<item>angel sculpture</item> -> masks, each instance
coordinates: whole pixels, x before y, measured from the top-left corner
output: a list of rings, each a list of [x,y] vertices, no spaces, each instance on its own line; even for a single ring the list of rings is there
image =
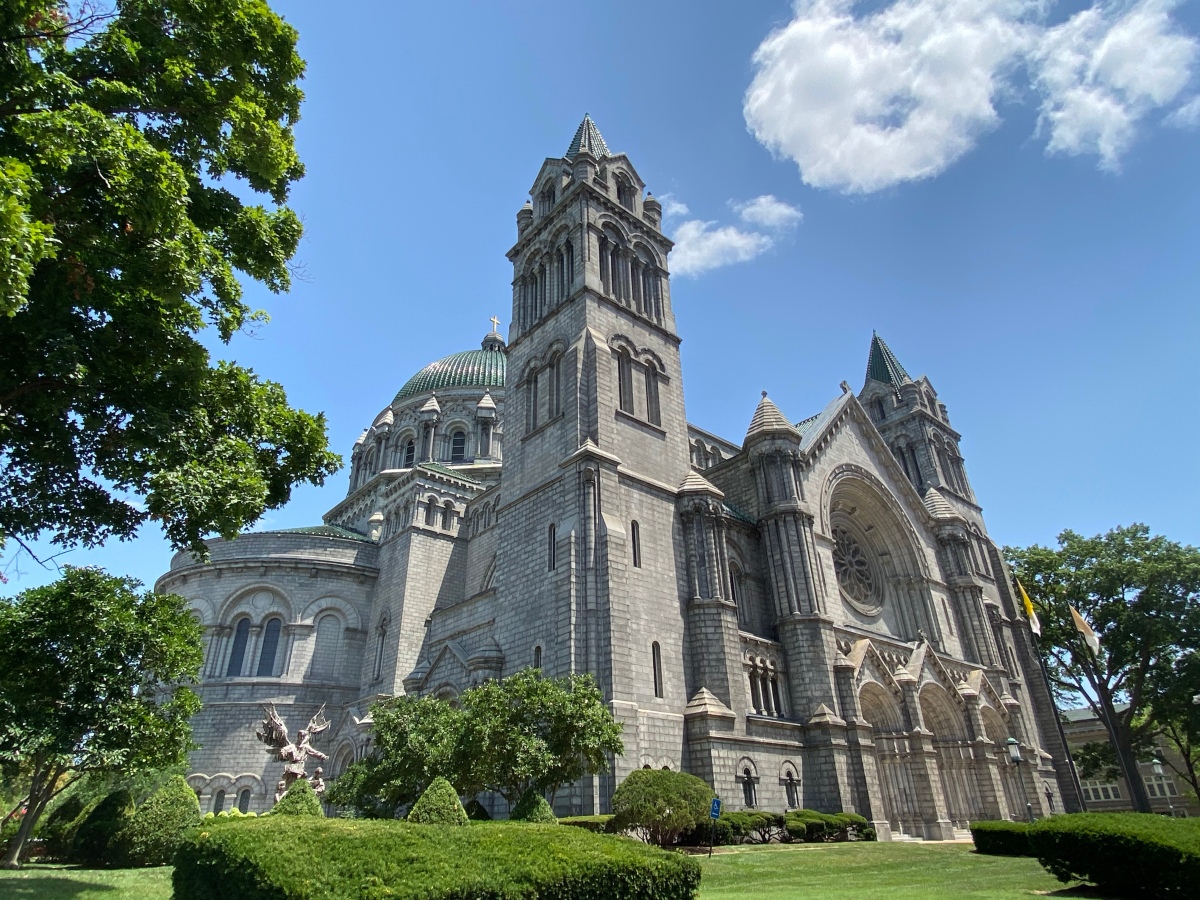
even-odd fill
[[[285,763],[282,785],[285,793],[297,779],[307,778],[305,767],[309,756],[322,761],[329,759],[327,755],[315,749],[311,742],[312,738],[328,729],[331,723],[324,716],[324,704],[304,729],[300,729],[294,742],[290,740],[286,726],[271,703],[262,707],[266,715],[261,724],[263,730],[256,730],[256,737],[268,746],[267,752]]]

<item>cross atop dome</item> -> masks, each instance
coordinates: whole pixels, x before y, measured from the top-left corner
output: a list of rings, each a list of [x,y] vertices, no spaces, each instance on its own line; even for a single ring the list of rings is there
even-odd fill
[[[578,128],[566,154],[566,158],[573,160],[582,150],[597,158],[607,157],[612,155],[593,120],[585,112],[585,117]]]

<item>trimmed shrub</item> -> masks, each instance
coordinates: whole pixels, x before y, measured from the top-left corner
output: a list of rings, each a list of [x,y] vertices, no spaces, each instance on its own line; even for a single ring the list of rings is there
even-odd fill
[[[690,774],[668,770],[638,769],[630,773],[614,793],[612,801],[614,816],[613,827],[619,831],[634,830],[649,843],[664,847],[673,845],[680,834],[707,821],[710,802],[714,795],[712,789],[702,780]]]
[[[134,809],[134,802],[129,790],[120,789],[109,794],[91,809],[76,830],[69,856],[70,861],[91,867],[99,867],[108,864],[110,846],[117,835],[128,821]]]
[[[584,828],[594,833],[613,833],[611,826],[614,816],[609,814],[566,817],[557,819],[557,824]]]
[[[806,842],[808,833],[808,825],[806,821],[789,815],[785,815],[785,828],[790,838],[794,842]]]
[[[555,824],[557,821],[550,806],[541,793],[529,788],[519,799],[517,803],[510,812],[510,820],[540,824]]]
[[[709,846],[710,839],[713,846],[726,846],[742,842],[742,838],[736,835],[727,813],[722,813],[713,825],[713,820],[706,818],[693,827],[681,833],[676,841],[679,845],[688,847]]]
[[[745,810],[725,813],[721,816],[729,825],[734,837],[734,842],[762,844],[780,840],[787,834],[785,816],[781,814],[758,810]]]
[[[490,821],[492,817],[486,808],[478,800],[474,798],[466,804],[465,808],[468,818],[472,821]]]
[[[1004,820],[970,822],[970,828],[976,851],[982,854],[1006,856],[1035,856],[1029,834],[1031,826],[1027,823]]]
[[[1048,817],[1030,827],[1029,838],[1039,862],[1061,881],[1083,880],[1094,884],[1104,892],[1126,897],[1151,898],[1182,898],[1195,895],[1196,885],[1200,883],[1200,821],[1190,819],[1178,820],[1150,814],[1128,813],[1080,813]]]
[[[786,813],[785,826],[793,836],[793,840],[804,840],[808,842],[836,842],[869,839],[874,839],[873,829],[871,838],[866,838],[864,833],[869,827],[868,821],[861,815],[850,813],[825,814],[813,810],[801,809]],[[799,837],[800,830],[797,825],[803,825],[803,837]]]
[[[286,793],[270,811],[270,815],[324,817],[324,811],[320,801],[309,782],[305,779],[297,779]],[[218,816],[225,816],[224,812]]]
[[[175,776],[135,812],[118,834],[110,848],[110,858],[113,865],[124,867],[159,866],[169,864],[188,829],[200,824],[199,799],[183,777]]]
[[[192,831],[175,858],[173,881],[175,900],[296,900],[318,897],[328,900],[448,900],[462,898],[553,898],[557,900],[615,900],[632,897],[653,897],[657,900],[694,900],[700,883],[700,868],[695,860],[621,838],[592,834],[583,829],[497,823],[475,828],[427,828],[395,820],[283,819],[272,816],[238,821]]]
[[[470,823],[456,791],[447,779],[439,776],[433,780],[413,806],[406,819],[413,824],[466,826]]]
[[[78,796],[74,795],[68,797],[54,809],[39,823],[38,832],[42,840],[45,856],[54,859],[65,859],[69,856],[76,831],[90,809]]]

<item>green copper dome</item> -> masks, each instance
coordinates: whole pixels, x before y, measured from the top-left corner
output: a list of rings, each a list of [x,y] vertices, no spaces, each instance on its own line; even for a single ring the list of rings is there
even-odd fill
[[[483,348],[456,353],[428,365],[407,381],[395,397],[393,403],[399,403],[417,395],[448,388],[473,388],[488,389],[503,388],[505,383],[506,357],[503,341],[497,333],[491,333],[483,340]]]

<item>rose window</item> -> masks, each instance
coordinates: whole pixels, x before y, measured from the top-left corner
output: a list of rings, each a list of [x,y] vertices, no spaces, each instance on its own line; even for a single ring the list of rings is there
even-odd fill
[[[841,590],[852,600],[865,605],[871,604],[874,598],[875,580],[865,551],[855,538],[848,532],[836,527],[833,531],[834,543],[833,557],[836,576]]]

